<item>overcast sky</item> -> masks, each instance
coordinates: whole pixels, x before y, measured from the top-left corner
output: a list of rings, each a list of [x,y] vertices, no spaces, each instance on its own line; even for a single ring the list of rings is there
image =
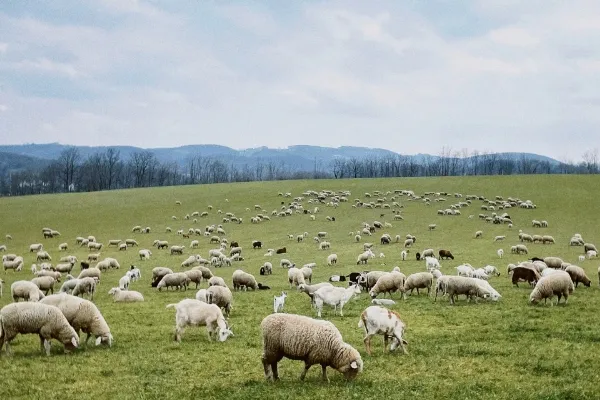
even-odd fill
[[[438,152],[444,147],[499,151],[528,151],[576,161],[586,149],[600,147],[600,0],[398,0],[292,1],[274,0],[229,2],[212,0],[148,1],[114,0],[54,0],[50,1],[0,1],[0,144],[41,143],[55,142],[83,145],[132,145],[144,147],[170,147],[187,144],[223,144],[237,149],[260,146],[281,147],[297,144],[332,146],[350,145],[385,148],[405,154]]]

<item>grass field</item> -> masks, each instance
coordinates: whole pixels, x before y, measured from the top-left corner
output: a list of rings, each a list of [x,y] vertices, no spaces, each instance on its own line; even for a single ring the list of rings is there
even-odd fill
[[[226,398],[230,399],[303,397],[307,398],[482,399],[597,399],[600,395],[597,383],[600,372],[600,293],[596,276],[600,260],[577,262],[583,248],[567,247],[570,236],[579,232],[587,242],[598,243],[600,180],[597,176],[515,176],[499,177],[310,181],[298,181],[175,187],[79,194],[0,198],[0,244],[6,244],[9,252],[25,256],[25,270],[0,274],[6,283],[0,307],[11,302],[10,285],[15,280],[33,278],[29,269],[35,257],[27,251],[31,243],[42,242],[55,261],[59,259],[58,243],[69,242],[69,253],[85,260],[88,251],[75,246],[75,237],[93,234],[106,245],[109,239],[134,238],[154,253],[151,261],[139,262],[136,247],[125,252],[104,248],[102,256],[117,257],[123,269],[104,273],[95,301],[108,322],[115,339],[113,348],[93,347],[64,356],[61,345],[53,341],[52,357],[41,356],[37,336],[18,336],[13,342],[13,357],[0,356],[0,399],[37,398]],[[344,317],[334,316],[331,308],[325,308],[323,317],[335,323],[347,341],[361,352],[365,371],[349,384],[336,371],[330,371],[331,384],[321,383],[319,366],[313,367],[304,383],[297,380],[304,364],[287,360],[280,363],[281,381],[274,384],[264,381],[259,326],[262,318],[272,312],[273,295],[288,290],[285,312],[315,316],[306,295],[288,289],[287,272],[278,266],[280,257],[264,258],[266,248],[288,247],[287,257],[298,265],[317,261],[312,283],[326,280],[332,274],[363,270],[354,264],[363,247],[347,234],[374,220],[387,221],[394,225],[365,240],[378,243],[381,233],[418,236],[409,261],[400,261],[401,245],[376,246],[375,253],[384,252],[387,258],[370,260],[367,269],[391,270],[397,264],[406,275],[425,270],[424,263],[415,261],[414,252],[428,248],[453,250],[455,261],[441,261],[444,274],[455,274],[454,267],[466,261],[477,267],[489,264],[497,266],[503,275],[489,281],[503,296],[499,303],[467,303],[463,298],[453,307],[445,300],[435,302],[425,295],[413,296],[393,306],[407,325],[408,355],[382,353],[382,337],[373,339],[374,356],[365,355],[362,330],[356,327],[360,312],[370,304],[366,293],[344,307]],[[188,328],[180,345],[173,342],[174,311],[164,306],[195,295],[195,289],[184,292],[158,292],[150,286],[151,268],[163,265],[179,271],[181,261],[191,254],[208,255],[209,239],[200,236],[200,250],[191,252],[188,240],[176,235],[175,230],[222,223],[217,208],[244,218],[244,224],[224,224],[228,240],[239,240],[246,261],[213,271],[230,283],[233,270],[240,267],[271,287],[272,291],[234,292],[234,307],[229,321],[236,336],[223,343],[208,342],[205,328]],[[593,282],[592,288],[578,287],[566,307],[528,306],[529,286],[513,287],[506,275],[506,264],[524,259],[509,252],[510,246],[518,243],[518,229],[528,233],[551,234],[558,242],[554,245],[529,244],[530,256],[557,256],[583,267]],[[537,204],[537,210],[509,209],[515,228],[488,224],[478,219],[481,201],[474,201],[471,207],[462,209],[462,216],[437,216],[436,209],[448,207],[455,199],[429,206],[402,198],[404,221],[393,221],[391,210],[350,208],[353,198],[364,198],[364,192],[410,189],[416,192],[439,191],[530,199]],[[335,209],[321,205],[315,222],[306,215],[295,215],[250,225],[256,203],[269,212],[280,207],[278,192],[291,192],[294,197],[309,189],[351,190],[350,201]],[[132,263],[142,268],[142,280],[130,286],[144,294],[146,302],[134,304],[114,303],[107,293]],[[150,246],[155,238],[187,246],[184,256],[171,256]],[[328,231],[331,251],[320,251],[312,238],[319,231]],[[206,211],[209,204],[215,208],[196,224],[182,219],[186,213]],[[273,276],[261,277],[257,271],[267,259],[275,264]],[[62,232],[59,238],[43,239],[41,228],[47,226]],[[286,235],[306,232],[310,235],[303,244],[288,240]],[[338,266],[329,268],[324,261],[331,252],[339,254]],[[531,219],[547,219],[549,228],[531,229]],[[131,234],[133,225],[151,226],[151,234]],[[251,240],[263,240],[263,250],[252,251]],[[507,235],[506,242],[492,243],[495,235]],[[484,239],[473,239],[476,230],[484,230]],[[495,252],[504,247],[505,257],[500,261]],[[434,232],[426,230],[430,222],[438,225]],[[327,222],[325,215],[336,216],[336,222]],[[5,234],[12,234],[13,241],[4,241]],[[164,233],[168,225],[174,233]]]

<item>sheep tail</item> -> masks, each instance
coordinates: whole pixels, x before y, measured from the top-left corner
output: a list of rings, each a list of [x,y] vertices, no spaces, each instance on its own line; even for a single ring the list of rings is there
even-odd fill
[[[175,308],[177,304],[169,304],[165,307],[168,308]]]
[[[358,328],[366,328],[366,313],[362,311],[359,322],[358,323]]]

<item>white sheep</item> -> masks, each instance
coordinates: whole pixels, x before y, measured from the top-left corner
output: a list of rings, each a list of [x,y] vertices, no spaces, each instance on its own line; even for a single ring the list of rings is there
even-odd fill
[[[126,275],[130,277],[130,281],[133,282],[137,281],[137,280],[141,279],[141,273],[140,269],[132,265],[130,269],[126,273]]]
[[[128,274],[125,275],[119,279],[119,288],[122,290],[128,290],[131,280]]]
[[[455,298],[460,294],[466,295],[469,300],[477,298],[482,298],[486,299],[492,296],[494,294],[485,288],[486,287],[478,282],[482,281],[474,278],[459,276],[449,276],[445,284],[445,291],[449,296],[451,304],[455,304]]]
[[[140,292],[127,290],[128,291],[122,291],[119,287],[114,287],[109,290],[108,294],[113,296],[114,302],[144,302],[144,297]]]
[[[318,316],[320,319],[323,306],[324,303],[334,307],[334,314],[336,313],[339,306],[340,316],[343,316],[343,307],[353,296],[362,293],[359,285],[354,284],[346,288],[332,287],[325,286],[314,292],[314,301]]]
[[[373,298],[377,297],[381,293],[385,294],[389,293],[391,298],[392,293],[399,291],[404,295],[404,289],[406,278],[406,276],[400,272],[393,271],[391,272],[382,274],[377,280],[376,282],[369,292],[369,295]]]
[[[146,249],[142,249],[138,251],[139,256],[141,261],[144,261],[149,260],[152,254],[152,253],[150,250]]]
[[[232,273],[232,281],[234,290],[239,290],[243,289],[246,290],[251,287],[253,290],[257,290],[258,286],[257,282],[255,278],[252,274],[247,273],[240,269],[237,270]]]
[[[406,348],[408,344],[404,337],[406,326],[400,319],[400,315],[396,312],[380,306],[368,306],[361,314],[358,325],[359,328],[364,328],[366,337],[363,340],[365,344],[367,353],[372,356],[371,347],[371,337],[377,334],[384,336],[384,353],[387,351],[388,341],[391,337],[392,341],[389,351],[394,351],[399,345],[405,354],[409,354]]]
[[[330,254],[327,258],[327,264],[330,266],[337,264],[338,257],[337,254]]]
[[[481,231],[477,231],[475,234],[475,238],[477,238],[475,239],[482,238],[483,234],[483,231],[479,230]]]
[[[283,291],[282,291],[280,296],[274,296],[274,313],[279,313],[283,312],[283,310],[285,302],[285,298],[287,297],[287,293]]]
[[[433,281],[434,276],[429,272],[419,272],[409,275],[406,279],[404,285],[404,296],[409,290],[411,295],[413,290],[416,289],[419,295],[419,289],[427,289],[427,294],[429,295]]]
[[[442,267],[441,266],[438,260],[434,257],[425,257],[426,267],[427,270],[430,271],[434,269],[439,269]]]
[[[215,276],[211,276],[213,277],[209,278],[208,283],[209,286],[217,286],[228,287],[225,282],[223,278],[221,277]]]
[[[10,342],[14,339],[17,334],[38,334],[41,340],[43,349],[48,357],[50,355],[51,345],[51,339],[55,339],[63,343],[65,352],[66,353],[79,346],[79,338],[77,333],[68,321],[59,308],[49,305],[36,302],[26,302],[24,303],[13,303],[3,307],[0,311],[0,352],[5,342],[6,344],[6,353],[10,356],[11,352]]]
[[[95,343],[96,346],[104,343],[111,347],[113,338],[109,327],[104,318],[96,306],[90,301],[83,299],[64,293],[48,296],[40,300],[40,303],[54,306],[59,308],[69,323],[74,328],[78,335],[80,330],[87,334],[85,344],[86,348],[89,340],[92,335],[96,338]]]
[[[401,253],[401,259],[402,261],[406,261],[408,254],[409,250],[403,250]]]
[[[497,252],[497,254],[499,258],[503,258],[504,252],[504,250],[502,249],[498,249]]]
[[[40,290],[36,284],[32,282],[20,280],[12,283],[11,288],[11,295],[15,303],[20,299],[22,299],[26,301],[35,302],[44,297],[44,295]]]
[[[233,336],[233,332],[229,328],[227,323],[220,308],[213,304],[208,304],[199,300],[193,299],[185,299],[176,304],[168,304],[165,308],[176,308],[176,322],[174,339],[179,342],[186,326],[206,326],[208,334],[209,341],[214,338],[220,342],[224,342],[228,337]]]
[[[228,287],[224,286],[212,285],[207,290],[207,298],[211,304],[215,304],[225,311],[225,314],[228,318],[232,308],[233,297],[232,293]]]
[[[179,290],[182,289],[186,290],[191,280],[185,273],[173,273],[163,276],[157,286],[157,288],[160,292],[164,286],[167,290],[171,287],[175,287]]]
[[[552,306],[552,299],[555,294],[558,298],[557,305],[560,301],[561,297],[565,297],[565,304],[567,304],[569,295],[573,293],[574,289],[574,285],[572,280],[568,273],[563,271],[557,271],[549,275],[543,277],[539,279],[530,295],[529,300],[529,304],[536,304],[543,299],[545,300],[550,298],[550,303]]]
[[[326,370],[327,366],[332,367],[344,375],[347,380],[353,379],[362,371],[363,363],[358,351],[344,341],[340,332],[331,322],[318,320],[299,315],[278,313],[269,315],[262,320],[261,325],[263,351],[261,359],[264,367],[266,380],[279,380],[277,365],[281,358],[286,357],[291,359],[304,361],[305,367],[299,378],[303,381],[311,365],[320,364],[322,368],[322,377],[324,381],[328,381]]]
[[[73,288],[72,295],[75,296],[81,295],[83,297],[84,294],[90,294],[90,299],[92,302],[95,293],[97,280],[92,277],[84,277],[82,278],[78,278],[75,287]]]

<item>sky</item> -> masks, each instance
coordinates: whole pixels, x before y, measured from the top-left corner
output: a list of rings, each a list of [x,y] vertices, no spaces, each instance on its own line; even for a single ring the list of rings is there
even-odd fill
[[[219,144],[238,149],[264,146],[279,148],[300,144],[327,146],[359,146],[384,148],[404,154],[426,153],[437,154],[442,150],[523,151],[547,155],[565,161],[578,161],[585,151],[600,147],[600,0],[351,0],[337,1],[97,0],[57,0],[41,2],[10,0],[0,2],[0,144],[44,143],[55,142],[77,145],[131,145],[143,147],[173,147],[189,144]]]

